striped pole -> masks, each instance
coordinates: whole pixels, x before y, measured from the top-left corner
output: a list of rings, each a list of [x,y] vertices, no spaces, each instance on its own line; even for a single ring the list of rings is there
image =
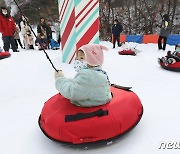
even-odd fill
[[[73,62],[72,61],[75,57],[75,53],[78,48],[85,44],[98,44],[99,42],[99,0],[60,0],[58,1],[59,5],[59,19],[60,23],[61,39],[61,45],[63,53],[62,58],[63,62],[69,63]]]

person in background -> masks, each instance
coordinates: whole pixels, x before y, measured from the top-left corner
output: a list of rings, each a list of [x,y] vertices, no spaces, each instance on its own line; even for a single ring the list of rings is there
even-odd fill
[[[56,36],[56,40],[59,44],[61,40],[60,39],[60,24],[58,20],[56,20],[54,25]]]
[[[20,24],[21,28],[21,36],[22,34],[24,41],[23,39],[25,49],[34,49],[34,41],[33,34],[29,25],[29,19],[26,17],[22,16],[22,20]]]
[[[161,30],[160,31],[158,42],[158,49],[161,50],[165,51],[166,47],[167,38],[170,33],[170,29],[171,25],[169,20],[169,16],[170,15],[167,14],[163,15],[162,22],[160,26]],[[163,48],[162,45],[162,39],[163,41]]]
[[[49,48],[48,36],[50,36],[49,32],[49,28],[46,22],[45,18],[41,17],[40,20],[40,22],[37,27],[37,38],[36,43],[38,46],[39,50],[41,50]]]
[[[52,37],[52,33],[51,24],[49,21],[47,24],[47,40],[48,44],[47,48],[50,49],[50,45]]]
[[[117,42],[119,47],[121,46],[120,43],[120,34],[123,30],[123,28],[121,24],[122,23],[118,23],[120,22],[116,19],[115,18],[114,23],[112,27],[113,41],[113,48],[115,48],[115,44],[117,40]]]
[[[11,45],[13,52],[20,52],[17,49],[14,39],[14,34],[16,31],[17,30],[16,27],[15,23],[12,17],[10,16],[6,7],[1,7],[0,14],[0,33],[2,33],[2,39],[4,44],[3,49],[4,47],[4,51],[9,52],[10,46]]]
[[[21,47],[22,49],[23,47],[23,46],[21,42],[19,34],[20,32],[19,26],[16,24],[16,28],[17,30],[14,34],[14,38],[17,49],[18,47],[18,43]]]

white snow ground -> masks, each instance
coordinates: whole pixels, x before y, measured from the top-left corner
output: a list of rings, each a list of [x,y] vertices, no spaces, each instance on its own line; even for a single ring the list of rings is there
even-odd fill
[[[167,143],[172,142],[176,142],[180,143],[180,103],[179,99],[180,77],[180,73],[167,71],[161,68],[160,67],[157,62],[157,58],[165,55],[165,52],[157,51],[157,44],[141,44],[136,47],[143,51],[136,56],[122,56],[118,55],[118,48],[112,50],[112,44],[108,42],[101,42],[101,44],[108,46],[110,50],[105,53],[105,60],[103,68],[106,70],[112,83],[127,86],[133,86],[132,90],[138,95],[141,100],[144,107],[144,114],[139,124],[129,133],[123,137],[116,143],[109,146],[96,149],[84,150],[67,148],[46,138],[39,128],[38,125],[38,118],[44,103],[47,100],[57,92],[54,85],[54,71],[42,51],[34,50],[25,51],[20,49],[20,53],[12,53],[11,57],[0,61],[0,154],[64,154],[68,153],[75,154],[160,154],[176,154],[180,153],[180,149],[159,149],[160,143],[163,142]],[[61,63],[61,52],[57,51],[49,50],[48,53],[56,67],[63,70],[65,76],[72,78],[75,74],[72,65],[64,64]],[[167,50],[174,50],[174,46],[167,46]],[[130,46],[135,46],[137,43],[129,43]],[[0,44],[2,47],[2,42],[0,39]]]

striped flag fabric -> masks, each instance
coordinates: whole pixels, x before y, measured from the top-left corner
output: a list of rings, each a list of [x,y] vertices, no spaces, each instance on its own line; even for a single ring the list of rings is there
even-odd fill
[[[60,0],[58,1],[59,9],[59,19],[60,23],[61,43],[62,50],[63,52],[62,61],[66,63],[71,63],[75,56],[77,49],[81,47],[82,45],[90,43],[91,44],[98,44],[99,42],[99,0]]]

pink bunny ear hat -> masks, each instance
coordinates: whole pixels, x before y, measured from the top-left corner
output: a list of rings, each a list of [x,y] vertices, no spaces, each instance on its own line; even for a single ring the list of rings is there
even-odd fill
[[[85,53],[85,60],[89,65],[94,66],[98,66],[103,64],[104,58],[103,50],[109,51],[108,50],[108,48],[102,45],[96,44],[86,44],[88,45],[84,45],[78,49],[81,50]]]

